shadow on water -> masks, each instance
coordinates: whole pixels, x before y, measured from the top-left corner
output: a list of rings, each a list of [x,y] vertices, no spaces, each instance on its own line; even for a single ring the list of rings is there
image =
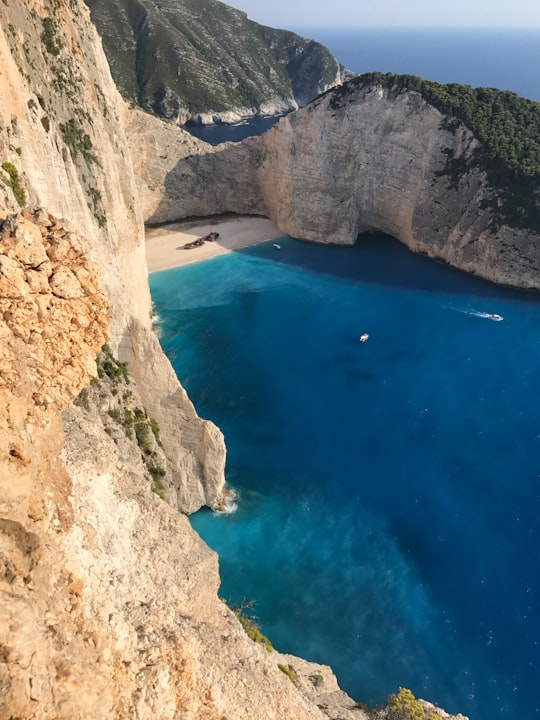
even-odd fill
[[[323,245],[285,237],[278,240],[238,250],[240,253],[306,269],[319,274],[324,274],[352,281],[403,289],[411,289],[426,292],[440,292],[459,295],[466,294],[480,297],[510,300],[540,300],[540,293],[502,286],[468,274],[436,260],[414,253],[392,236],[375,233],[366,233],[359,236],[354,246]]]

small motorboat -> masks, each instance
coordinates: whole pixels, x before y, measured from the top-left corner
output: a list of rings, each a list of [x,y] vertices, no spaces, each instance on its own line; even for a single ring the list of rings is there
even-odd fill
[[[496,321],[502,321],[503,319],[503,317],[501,315],[492,313],[492,314],[489,315],[489,319]]]
[[[363,343],[366,342],[369,337],[369,334],[365,333],[364,333],[360,336],[359,341]]]
[[[278,243],[273,243],[273,247],[279,250],[281,250],[281,245],[277,244]]]

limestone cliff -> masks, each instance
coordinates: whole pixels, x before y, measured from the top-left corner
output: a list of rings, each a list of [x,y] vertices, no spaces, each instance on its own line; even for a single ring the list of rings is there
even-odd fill
[[[95,373],[94,355],[105,339],[109,319],[107,299],[98,287],[97,266],[87,259],[88,244],[74,231],[43,210],[10,216],[3,222],[0,240],[0,295],[2,351],[0,383],[0,719],[145,718],[258,718],[325,719],[318,703],[347,720],[362,719],[365,714],[340,691],[330,670],[271,652],[248,639],[232,611],[216,596],[219,583],[216,557],[192,531],[187,518],[162,501],[159,485],[150,483],[149,470],[164,454],[152,444],[130,437],[127,410],[142,400],[137,385],[109,350],[100,355],[99,374],[60,419],[60,412]],[[294,685],[279,666],[295,668]]]
[[[55,451],[61,448],[60,413],[95,373],[95,354],[106,338],[110,318],[108,301],[99,288],[97,267],[86,258],[89,244],[80,236],[41,209],[34,214],[10,215],[0,223],[0,426],[2,454],[0,461],[0,513],[9,527],[28,522],[28,517],[42,517],[45,489],[38,480],[39,473],[47,472],[49,462],[58,463]],[[58,508],[51,511],[60,514],[69,503],[67,498],[57,495]],[[53,495],[56,489],[53,483],[48,490]]]
[[[338,687],[331,670],[268,651],[248,638],[232,611],[216,596],[219,583],[216,557],[192,531],[187,519],[160,499],[166,458],[159,446],[159,434],[140,406],[142,396],[124,364],[115,360],[109,349],[100,354],[98,377],[85,387],[96,371],[94,356],[105,340],[110,318],[108,300],[99,288],[98,267],[86,257],[90,246],[77,232],[43,210],[7,215],[0,230],[0,447],[0,718],[89,718],[258,718],[325,719],[318,703],[347,720],[362,720],[364,714]],[[75,404],[65,410],[62,425],[60,413],[84,387]],[[294,685],[280,669],[279,664],[295,675]],[[153,440],[138,430],[152,426]]]
[[[221,433],[210,423],[199,419],[166,359],[151,328],[151,307],[144,251],[143,228],[123,122],[124,106],[113,83],[99,40],[83,3],[27,1],[0,5],[1,28],[0,51],[2,105],[0,109],[0,193],[0,209],[18,210],[19,203],[46,208],[57,217],[64,218],[91,243],[90,257],[98,263],[105,293],[111,300],[110,343],[113,351],[129,362],[131,375],[140,382],[144,405],[162,427],[162,442],[171,467],[170,495],[176,494],[181,509],[190,512],[205,504],[215,505],[221,495],[224,479],[224,445]]]
[[[188,509],[218,501],[224,458],[221,436],[213,426],[198,419],[160,350],[150,326],[150,310],[140,221],[129,154],[122,123],[122,108],[84,5],[76,0],[25,0],[1,5],[0,216],[0,720],[137,718],[322,720],[326,717],[363,718],[363,712],[339,690],[330,670],[271,653],[248,638],[233,612],[218,597],[217,557],[200,540],[176,506]],[[94,360],[110,335],[110,345]]]
[[[188,155],[179,151],[177,164],[169,157],[136,168],[147,200],[145,211],[148,222],[160,223],[194,215],[209,215],[230,212],[267,215],[288,235],[318,242],[352,244],[362,231],[380,231],[394,236],[415,250],[496,282],[536,289],[540,287],[540,235],[530,228],[511,226],[493,210],[503,204],[503,195],[475,159],[480,142],[463,122],[451,120],[415,91],[372,84],[351,84],[330,92],[283,119],[263,136]]]

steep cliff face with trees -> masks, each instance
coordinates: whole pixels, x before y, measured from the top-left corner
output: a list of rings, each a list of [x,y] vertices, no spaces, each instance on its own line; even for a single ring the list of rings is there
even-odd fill
[[[184,217],[232,212],[270,216],[287,235],[324,243],[353,244],[362,231],[379,231],[395,236],[410,248],[496,282],[528,288],[540,288],[540,180],[539,167],[540,105],[510,93],[425,82],[413,77],[374,74],[356,78],[324,94],[297,112],[290,114],[262,136],[201,150],[196,154],[185,151],[183,143],[161,133],[158,120],[152,120],[156,153],[144,163],[142,158],[134,158],[147,222],[159,223]],[[160,154],[161,138],[171,150]]]
[[[446,123],[449,129],[458,128],[462,122],[481,143],[470,159],[456,158],[447,149],[445,173],[453,178],[455,184],[459,183],[461,175],[473,167],[482,168],[492,186],[498,190],[498,201],[487,206],[498,224],[507,224],[518,229],[530,229],[540,233],[540,103],[519,96],[514,93],[490,88],[479,88],[453,83],[446,85],[422,79],[416,76],[370,73],[352,80],[341,93],[337,91],[332,102],[334,106],[346,102],[350,92],[356,87],[366,87],[375,83],[394,92],[404,90],[417,92],[430,104],[437,109],[447,118]]]
[[[86,0],[93,20],[101,36],[114,79],[124,96],[157,115],[182,124],[188,120],[210,123],[219,121],[233,122],[243,117],[277,114],[303,105],[320,92],[340,82],[347,73],[325,47],[311,40],[307,40],[291,32],[269,28],[249,20],[246,14],[215,0]]]

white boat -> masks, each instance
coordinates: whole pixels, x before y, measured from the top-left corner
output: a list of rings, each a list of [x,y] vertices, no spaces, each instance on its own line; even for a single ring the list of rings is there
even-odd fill
[[[503,317],[501,315],[497,314],[489,314],[489,319],[496,321],[502,321],[503,319]]]
[[[366,342],[369,337],[369,334],[365,333],[364,333],[360,336],[359,341],[363,343]]]
[[[274,242],[273,247],[275,247],[277,249],[281,250],[281,246],[279,244],[275,243]]]

